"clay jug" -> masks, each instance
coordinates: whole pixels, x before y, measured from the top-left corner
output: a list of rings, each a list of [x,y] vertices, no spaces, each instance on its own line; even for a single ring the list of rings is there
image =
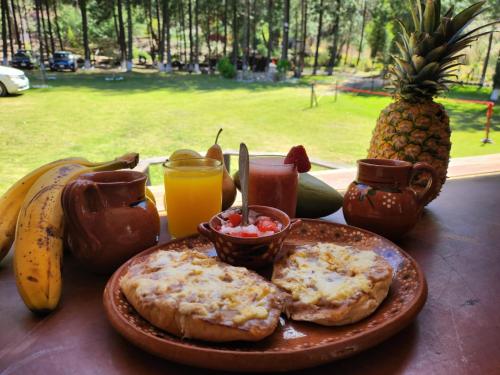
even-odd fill
[[[81,264],[91,271],[98,273],[111,273],[124,262],[137,253],[152,246],[157,243],[160,229],[158,212],[153,202],[146,198],[145,194],[146,174],[134,171],[105,171],[84,174],[66,186],[63,192],[62,199],[66,229],[66,242],[71,251]]]
[[[356,180],[350,184],[344,196],[343,211],[345,219],[348,224],[369,230],[389,238],[395,239],[400,237],[413,228],[417,222],[429,197],[433,195],[436,191],[438,181],[436,172],[433,167],[426,163],[412,163],[403,161],[386,159],[363,159],[358,161],[358,171]],[[421,192],[417,192],[411,188],[410,184],[416,173],[422,171],[428,172],[431,177],[426,187]]]

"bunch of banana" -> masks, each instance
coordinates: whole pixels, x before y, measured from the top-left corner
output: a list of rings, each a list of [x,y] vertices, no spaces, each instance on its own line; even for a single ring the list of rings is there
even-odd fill
[[[49,170],[56,167],[72,163],[77,163],[86,166],[91,166],[96,165],[83,158],[69,158],[55,161],[44,165],[33,171],[18,181],[5,193],[0,198],[0,261],[6,256],[11,247],[14,240],[15,229],[19,211],[26,195],[30,188],[35,183],[37,179]]]
[[[0,224],[0,243],[2,247],[4,257],[8,250],[15,227],[14,254],[14,269],[18,290],[24,302],[30,310],[40,313],[51,311],[57,306],[61,292],[61,266],[63,247],[63,215],[61,201],[61,194],[66,184],[84,173],[103,170],[112,170],[124,168],[132,168],[138,163],[138,153],[125,155],[110,162],[97,164],[88,162],[84,159],[68,159],[55,162],[42,167],[33,172],[14,185],[0,200],[0,216],[3,220]],[[11,199],[16,201],[8,204]]]

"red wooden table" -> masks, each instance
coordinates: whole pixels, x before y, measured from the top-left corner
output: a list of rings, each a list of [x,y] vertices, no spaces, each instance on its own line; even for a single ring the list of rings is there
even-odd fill
[[[313,369],[316,374],[500,374],[500,175],[448,181],[440,197],[427,208],[422,219],[414,230],[398,244],[418,261],[426,274],[429,290],[429,296],[426,304],[415,322],[395,336],[380,345],[353,357]],[[19,374],[187,374],[201,373],[214,374],[221,372],[199,370],[166,361],[148,354],[130,344],[112,329],[105,317],[101,300],[106,278],[89,274],[79,269],[71,257],[67,256],[64,263],[64,292],[60,308],[47,317],[39,318],[32,315],[25,307],[16,291],[10,256],[0,264],[0,375]],[[342,213],[337,213],[327,219],[343,223]],[[296,373],[310,373],[310,369]]]

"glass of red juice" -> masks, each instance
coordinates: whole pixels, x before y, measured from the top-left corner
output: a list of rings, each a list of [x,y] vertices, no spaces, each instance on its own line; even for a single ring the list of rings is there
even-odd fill
[[[295,164],[284,164],[285,157],[276,156],[256,156],[250,158],[249,167],[249,182],[248,199],[250,205],[260,205],[273,207],[282,210],[291,218],[295,218],[297,200],[298,178],[298,173]]]

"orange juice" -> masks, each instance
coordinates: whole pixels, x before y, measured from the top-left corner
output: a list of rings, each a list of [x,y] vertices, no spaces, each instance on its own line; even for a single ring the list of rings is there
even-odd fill
[[[197,226],[202,222],[208,221],[211,217],[221,211],[222,197],[222,163],[214,159],[204,158],[192,158],[164,162],[165,197],[170,234],[174,237],[181,237],[197,233]]]

